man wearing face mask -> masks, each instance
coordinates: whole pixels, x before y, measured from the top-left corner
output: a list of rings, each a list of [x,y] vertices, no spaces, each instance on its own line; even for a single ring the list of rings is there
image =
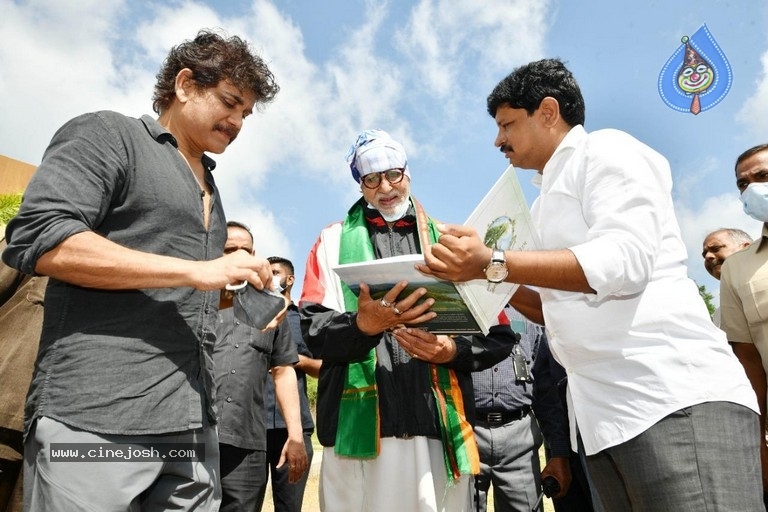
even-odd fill
[[[417,325],[434,317],[431,298],[421,301],[426,291],[423,287],[401,297],[406,282],[399,282],[379,300],[372,300],[368,286],[361,282],[359,298],[340,281],[331,268],[340,263],[358,262],[423,252],[436,239],[434,225],[410,194],[410,171],[403,146],[382,130],[369,130],[360,134],[346,157],[363,197],[348,210],[347,218],[324,229],[308,257],[300,305],[303,336],[314,356],[322,359],[318,387],[317,422],[318,438],[324,447],[320,479],[321,510],[338,512],[441,511],[466,512],[471,510],[471,479],[479,470],[479,457],[470,422],[474,419],[474,402],[470,372],[489,367],[510,354],[515,338],[503,313],[487,335],[448,337],[403,325]]]
[[[266,489],[268,472],[266,430],[264,408],[265,384],[269,372],[274,383],[277,400],[283,413],[288,434],[281,451],[278,467],[288,466],[288,481],[296,482],[306,473],[307,459],[302,432],[296,376],[292,366],[298,359],[288,326],[281,322],[276,328],[260,331],[239,321],[234,314],[233,301],[234,293],[226,289],[221,292],[213,358],[216,390],[215,399],[219,438],[222,497],[220,511],[261,511]],[[223,254],[229,254],[241,250],[254,255],[252,234],[246,225],[231,220],[227,224],[227,239]]]
[[[318,377],[322,361],[313,358],[302,337],[298,309],[291,299],[291,291],[295,280],[293,263],[289,260],[278,256],[267,257],[273,273],[273,287],[276,292],[282,293],[288,305],[286,319],[290,332],[298,354],[298,362],[293,365],[297,378],[304,443],[308,459],[307,465],[311,465],[313,453],[313,449],[311,437],[314,431],[314,424],[307,394],[307,385],[306,376]],[[289,482],[289,470],[285,465],[279,466],[281,453],[289,435],[286,423],[276,402],[275,389],[271,379],[266,379],[265,398],[267,437],[267,460],[275,512],[301,512],[304,492],[309,472],[305,473],[299,480],[293,483]]]
[[[760,412],[760,439],[764,500],[768,506],[768,446],[765,441],[766,410],[768,359],[768,296],[765,292],[768,288],[768,182],[768,143],[749,148],[737,158],[735,168],[736,184],[740,192],[744,210],[747,214],[763,223],[762,235],[744,250],[730,255],[721,268],[720,291],[721,329],[725,332],[734,352],[742,364],[757,395]]]

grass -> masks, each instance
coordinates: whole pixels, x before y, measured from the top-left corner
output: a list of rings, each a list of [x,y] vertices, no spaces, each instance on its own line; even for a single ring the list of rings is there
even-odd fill
[[[5,225],[16,215],[21,204],[22,194],[0,194],[0,225]]]

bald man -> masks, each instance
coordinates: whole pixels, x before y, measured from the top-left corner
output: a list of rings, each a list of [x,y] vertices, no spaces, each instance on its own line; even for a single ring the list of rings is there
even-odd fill
[[[747,247],[751,244],[752,240],[749,234],[742,230],[734,228],[722,228],[708,234],[704,239],[702,255],[705,268],[715,279],[720,280],[722,267],[725,260],[730,255]],[[715,310],[712,317],[714,323],[719,327],[721,320],[721,313],[719,305]]]
[[[726,258],[732,254],[745,248],[751,244],[752,240],[751,236],[743,230],[732,228],[722,228],[708,234],[704,239],[702,255],[705,268],[715,279],[720,280],[721,268]]]

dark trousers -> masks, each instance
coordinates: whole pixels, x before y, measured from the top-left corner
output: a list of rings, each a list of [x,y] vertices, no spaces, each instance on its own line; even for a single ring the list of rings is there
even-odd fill
[[[280,468],[276,467],[279,461],[283,447],[288,437],[287,429],[267,429],[267,461],[269,465],[272,492],[275,512],[301,512],[304,492],[313,455],[313,450],[311,438],[312,431],[304,431],[304,442],[308,460],[308,470],[298,482],[291,484],[288,480],[289,473],[287,462]]]
[[[259,512],[262,507],[265,495],[267,480],[266,452],[262,451],[244,449],[221,443],[219,446],[220,450],[220,459],[222,498],[220,512]]]
[[[12,460],[0,459],[0,512],[21,511],[22,509],[21,483],[22,477],[22,460]]]
[[[23,443],[22,432],[0,426],[0,512],[22,512],[22,481]]]
[[[567,492],[562,498],[554,499],[553,504],[555,512],[593,512],[592,502],[588,480],[580,459],[579,453],[575,452],[571,452],[569,459],[569,465],[571,470],[572,480]]]

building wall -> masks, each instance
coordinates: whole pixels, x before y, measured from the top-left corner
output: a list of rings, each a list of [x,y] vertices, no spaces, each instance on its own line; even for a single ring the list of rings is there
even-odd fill
[[[0,194],[7,194],[23,192],[25,188],[36,168],[35,166],[24,162],[0,155]]]

